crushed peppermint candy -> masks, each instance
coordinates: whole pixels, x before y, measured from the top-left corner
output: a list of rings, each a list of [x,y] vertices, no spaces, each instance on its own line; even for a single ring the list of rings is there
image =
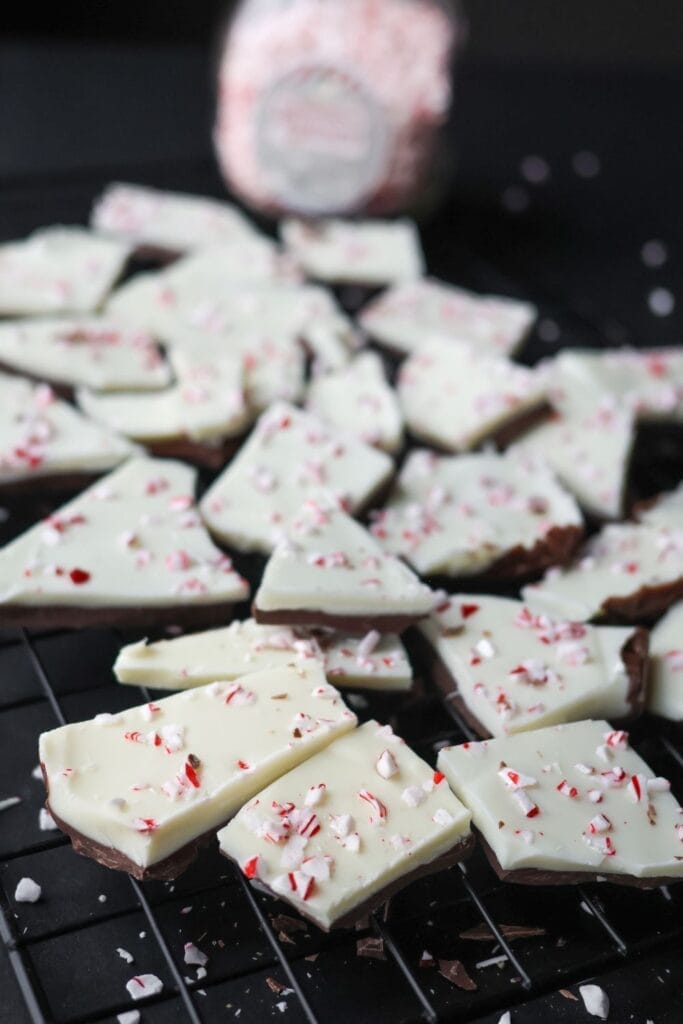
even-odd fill
[[[193,966],[204,967],[208,961],[208,956],[195,945],[191,942],[184,943],[184,963]]]
[[[35,903],[41,898],[42,892],[41,886],[32,879],[28,877],[23,877],[16,886],[14,896],[15,902],[24,902]]]
[[[132,999],[136,1001],[151,996],[158,995],[163,989],[163,983],[158,977],[152,974],[144,974],[135,976],[126,983],[126,988]]]
[[[579,992],[588,1013],[603,1020],[607,1020],[609,1015],[610,1002],[606,992],[599,986],[592,984],[579,986]]]

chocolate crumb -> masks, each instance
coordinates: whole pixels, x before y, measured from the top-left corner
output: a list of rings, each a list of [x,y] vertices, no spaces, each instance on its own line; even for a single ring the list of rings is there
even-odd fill
[[[314,962],[318,959],[319,953],[313,953],[304,957],[305,960],[309,962]]]
[[[573,1001],[578,1001],[578,997],[569,990],[564,988],[559,990],[559,994],[563,996],[566,999]]]
[[[288,697],[288,693],[280,693],[275,695],[271,695],[271,699],[274,700],[280,700],[287,699]]]
[[[192,768],[196,770],[201,766],[201,762],[199,758],[191,752],[188,756],[188,761]]]
[[[290,932],[306,931],[307,927],[306,923],[299,919],[294,918],[284,914],[281,914],[270,917],[273,928],[279,931]]]
[[[380,960],[386,960],[386,956],[384,952],[384,943],[382,937],[365,937],[367,938],[358,939],[356,943],[356,956]]]
[[[478,987],[475,981],[470,977],[461,961],[457,960],[449,960],[439,959],[438,963],[439,967],[439,973],[448,981],[463,990],[470,991],[476,991]]]
[[[436,961],[432,954],[428,951],[424,950],[420,958],[419,963],[419,967],[424,969],[436,967]]]
[[[298,727],[293,730],[293,734],[294,738],[301,738],[302,732],[301,734],[301,730]]]
[[[294,941],[286,932],[282,931],[278,933],[278,941],[283,944],[288,944],[295,945]]]
[[[546,935],[546,930],[542,927],[501,924],[499,929],[503,937],[511,942],[517,939],[530,938]],[[472,941],[496,941],[496,937],[489,927],[483,923],[458,934],[460,938]]]
[[[266,984],[271,991],[276,994],[283,992],[286,987],[274,978],[270,976],[266,978]]]
[[[505,827],[505,823],[503,820],[499,820],[498,824],[498,828],[499,830]]]

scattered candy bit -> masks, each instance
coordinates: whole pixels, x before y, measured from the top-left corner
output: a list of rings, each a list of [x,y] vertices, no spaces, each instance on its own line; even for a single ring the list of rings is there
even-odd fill
[[[192,943],[190,942],[184,944],[184,960],[185,964],[201,967],[204,967],[208,961],[208,956]]]
[[[16,886],[14,898],[16,902],[24,902],[35,903],[41,898],[42,890],[40,886],[32,879],[28,877],[23,877]]]
[[[21,797],[11,797],[0,800],[0,812],[8,809],[15,806],[21,802]]]
[[[384,940],[380,937],[367,937],[356,940],[356,952],[357,956],[365,958],[381,960],[386,960],[386,955],[384,951]]]
[[[152,974],[144,974],[134,977],[126,983],[126,989],[134,1001],[158,994],[163,990],[163,983],[158,977]]]
[[[588,1013],[603,1020],[607,1020],[609,1013],[609,1009],[610,1005],[608,996],[603,989],[596,985],[589,984],[579,986],[579,992]]]
[[[474,980],[470,977],[461,961],[457,960],[451,960],[439,959],[438,964],[439,974],[447,980],[459,988],[468,991],[476,991],[478,987]]]

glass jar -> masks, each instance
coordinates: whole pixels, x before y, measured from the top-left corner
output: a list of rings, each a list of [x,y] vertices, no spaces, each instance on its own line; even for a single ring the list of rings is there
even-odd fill
[[[214,139],[220,165],[228,185],[251,206],[269,215],[291,212],[310,216],[336,214],[388,214],[406,210],[430,187],[441,131],[449,112],[452,95],[452,57],[463,26],[450,0],[242,0],[230,24],[220,61],[218,103]]]

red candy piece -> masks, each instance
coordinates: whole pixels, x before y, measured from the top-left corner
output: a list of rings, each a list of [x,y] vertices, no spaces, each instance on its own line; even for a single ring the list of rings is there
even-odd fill
[[[244,864],[242,869],[245,876],[249,879],[254,879],[257,875],[259,857],[257,854]]]
[[[86,584],[91,578],[90,573],[79,568],[75,568],[70,571],[69,575],[71,580],[76,585]]]
[[[478,604],[472,603],[461,603],[460,609],[462,616],[466,619],[474,614],[479,611],[480,607]]]

